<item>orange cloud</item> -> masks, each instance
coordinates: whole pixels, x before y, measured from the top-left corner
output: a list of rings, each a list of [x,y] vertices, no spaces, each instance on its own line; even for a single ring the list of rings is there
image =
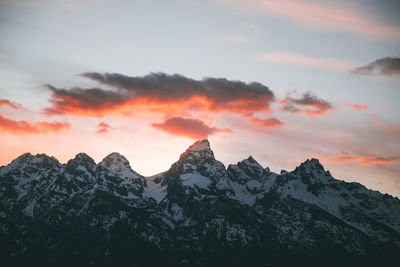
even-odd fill
[[[274,94],[265,86],[259,83],[246,83],[239,81],[233,81],[222,78],[206,78],[202,80],[196,80],[187,78],[178,74],[170,75],[162,73],[154,73],[141,77],[131,77],[119,74],[84,73],[83,76],[105,85],[112,86],[115,90],[107,90],[96,88],[85,89],[81,88],[61,89],[48,85],[47,87],[52,93],[50,102],[52,106],[45,109],[46,115],[69,114],[101,117],[110,114],[130,114],[134,112],[149,112],[172,113],[187,111],[202,111],[215,113],[230,112],[248,116],[256,112],[269,112],[270,104],[274,99]]]
[[[5,132],[8,132],[14,134],[44,134],[52,132],[58,132],[64,130],[70,129],[70,123],[51,122],[53,123],[45,122],[37,122],[32,124],[25,121],[17,121],[6,118],[0,115],[0,129]]]
[[[368,106],[365,104],[356,104],[344,103],[346,106],[354,110],[368,110]]]
[[[344,72],[356,66],[356,64],[352,62],[344,60],[336,59],[317,58],[309,57],[288,52],[280,52],[276,53],[266,53],[255,55],[254,58],[259,61],[268,61],[281,64],[297,65],[315,68],[332,70],[337,71]]]
[[[14,103],[8,100],[4,99],[0,99],[0,106],[7,106],[13,109],[18,110],[16,109],[20,109],[23,107],[20,104]]]
[[[364,15],[360,13],[332,7],[326,5],[310,3],[304,1],[292,0],[269,1],[263,0],[249,0],[245,1],[237,0],[219,0],[219,2],[225,3],[234,7],[240,10],[245,10],[261,14],[274,14],[285,18],[297,23],[299,22],[306,26],[321,29],[331,29],[343,31],[349,31],[375,37],[383,37],[389,39],[400,40],[400,28],[396,27],[381,25],[370,20]]]
[[[332,105],[327,101],[321,99],[314,95],[309,92],[305,92],[300,98],[294,98],[289,95],[284,99],[279,102],[282,104],[282,110],[296,114],[299,113],[303,113],[310,116],[324,116],[328,111],[333,110]]]
[[[329,163],[342,163],[353,162],[357,162],[364,165],[384,165],[391,164],[395,163],[398,159],[397,157],[386,157],[366,156],[360,156],[340,155],[336,155],[325,158],[324,160]]]
[[[258,125],[263,128],[266,129],[272,128],[285,126],[286,124],[279,120],[275,118],[260,119],[255,117],[254,117],[250,119],[250,123],[251,122]]]
[[[174,117],[167,119],[161,123],[153,123],[152,125],[153,127],[173,135],[189,137],[195,139],[201,139],[206,138],[211,135],[221,132],[229,132],[227,133],[233,132],[229,129],[220,129],[215,127],[211,127],[207,125],[202,121],[197,119],[184,118],[180,117]]]

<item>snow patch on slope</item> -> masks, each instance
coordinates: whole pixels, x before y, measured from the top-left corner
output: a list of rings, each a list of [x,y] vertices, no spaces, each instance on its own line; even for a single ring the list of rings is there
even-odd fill
[[[167,194],[167,185],[163,186],[161,186],[161,182],[157,183],[155,181],[158,177],[160,175],[155,175],[157,176],[154,176],[146,178],[146,181],[147,187],[144,188],[144,190],[143,195],[148,198],[152,198],[158,203],[159,203],[164,199]]]
[[[187,174],[182,174],[180,177],[180,179],[182,183],[182,185],[191,187],[196,186],[199,188],[206,189],[211,185],[211,183],[210,179],[206,177],[196,173],[189,173]]]

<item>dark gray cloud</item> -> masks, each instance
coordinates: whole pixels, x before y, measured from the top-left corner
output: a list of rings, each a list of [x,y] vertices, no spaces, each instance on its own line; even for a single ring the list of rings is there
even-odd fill
[[[162,97],[166,99],[186,99],[194,95],[203,95],[218,102],[221,101],[228,101],[242,98],[249,99],[268,96],[271,100],[274,96],[267,86],[257,82],[247,83],[241,81],[229,80],[222,78],[206,78],[202,80],[196,80],[188,78],[178,74],[169,75],[164,73],[154,73],[141,77],[131,77],[114,73],[107,73],[103,74],[95,73],[83,73],[83,77],[89,78],[102,84],[108,85],[134,93],[137,96],[145,96]]]
[[[45,85],[52,93],[50,101],[52,106],[44,110],[47,115],[66,114],[77,114],[82,113],[82,115],[94,115],[98,112],[109,110],[117,107],[125,102],[130,97],[128,94],[96,88],[84,89],[76,87],[68,90],[54,87],[50,85]]]
[[[280,102],[283,105],[282,108],[283,111],[287,111],[293,113],[304,113],[311,116],[316,115],[325,115],[325,113],[333,108],[332,104],[325,100],[321,99],[309,92],[305,92],[301,97],[297,98],[291,97],[290,95]]]
[[[351,71],[351,73],[355,74],[364,75],[386,75],[384,76],[400,75],[400,58],[394,58],[386,57],[377,60],[365,66],[363,66],[356,68]]]
[[[84,73],[80,75],[104,85],[111,86],[113,90],[94,88],[86,89],[82,88],[62,89],[49,85],[46,86],[52,93],[51,106],[45,110],[47,114],[72,114],[99,115],[119,109],[127,105],[134,109],[135,105],[141,105],[145,104],[152,107],[161,106],[165,109],[172,104],[182,105],[182,109],[199,109],[210,112],[229,112],[247,115],[251,115],[255,112],[262,112],[269,111],[270,104],[274,99],[274,93],[266,86],[258,82],[247,83],[240,81],[228,80],[224,78],[207,78],[200,80],[191,79],[178,74],[169,75],[164,73],[153,73],[140,77],[132,77],[114,73]]]

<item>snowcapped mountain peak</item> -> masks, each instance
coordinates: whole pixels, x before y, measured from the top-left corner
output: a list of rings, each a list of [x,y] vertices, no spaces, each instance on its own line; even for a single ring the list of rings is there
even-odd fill
[[[45,167],[54,164],[59,163],[57,159],[53,157],[51,157],[45,154],[39,154],[33,155],[30,153],[25,153],[23,154],[13,161],[11,165],[18,165],[18,166],[22,164],[32,164]]]
[[[80,153],[76,155],[74,159],[68,161],[66,166],[66,170],[69,171],[73,171],[86,169],[87,171],[94,172],[97,166],[95,162],[91,157],[84,153]]]
[[[325,171],[324,167],[321,165],[318,159],[312,158],[313,159],[308,159],[304,162],[299,165],[301,166],[296,167],[294,171],[285,174],[289,175],[294,175],[304,180],[304,177],[308,177],[312,180],[308,181],[314,183],[314,182],[321,183],[328,183],[335,179],[331,176],[331,175],[329,171]]]
[[[31,159],[32,157],[33,159],[33,155],[31,153],[27,152],[28,153],[25,153],[21,155],[12,161],[15,162],[25,162]]]
[[[37,154],[35,155],[34,155],[31,161],[31,163],[41,164],[52,163],[58,163],[58,160],[56,158],[49,156],[45,154]]]
[[[302,164],[307,164],[313,166],[318,166],[318,165],[322,167],[322,166],[319,161],[319,160],[315,158],[310,158],[312,159],[308,159]]]
[[[243,173],[250,177],[253,177],[257,179],[261,179],[265,174],[265,171],[263,167],[251,156],[250,155],[247,159],[243,160],[240,162],[238,162],[237,166],[245,172]]]
[[[95,164],[94,160],[89,156],[85,153],[78,153],[73,160],[80,161],[84,161],[93,162]]]
[[[181,155],[178,161],[173,164],[169,170],[162,175],[163,176],[162,185],[169,183],[169,181],[173,180],[180,175],[188,173],[200,174],[208,177],[215,181],[226,180],[226,171],[225,167],[221,162],[217,161],[214,157],[213,151],[211,149],[209,141],[205,139],[196,142],[192,145],[183,153]]]
[[[325,172],[324,168],[320,163],[318,159],[314,158],[310,159],[308,159],[304,162],[300,164],[300,166],[296,168],[306,172],[306,173],[310,173],[312,171],[318,171]]]
[[[129,161],[122,155],[116,152],[113,152],[104,158],[99,164],[99,165],[116,172],[121,172],[125,170],[131,170],[131,167]]]
[[[243,164],[251,166],[263,168],[262,167],[252,156],[250,156],[246,159],[241,161],[240,163]]]
[[[241,184],[247,183],[247,182],[255,179],[256,180],[261,180],[266,176],[270,175],[269,169],[265,169],[251,156],[248,157],[248,158],[241,161],[236,164],[233,164],[229,165],[227,171],[229,176],[231,180],[235,181]]]

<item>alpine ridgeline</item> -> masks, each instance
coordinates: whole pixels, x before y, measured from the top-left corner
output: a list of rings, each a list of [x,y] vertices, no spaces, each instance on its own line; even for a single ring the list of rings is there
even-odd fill
[[[85,265],[142,266],[248,266],[317,265],[350,266],[395,265],[400,248],[400,200],[391,196],[370,190],[359,184],[337,180],[315,159],[307,160],[291,172],[272,173],[268,168],[263,168],[252,156],[227,168],[220,162],[216,160],[207,140],[201,140],[190,146],[166,172],[146,178],[133,171],[127,159],[118,153],[112,153],[97,164],[88,155],[81,153],[66,164],[61,164],[55,158],[40,154],[34,156],[28,153],[22,155],[6,166],[0,167],[0,266],[18,265],[59,266]]]

